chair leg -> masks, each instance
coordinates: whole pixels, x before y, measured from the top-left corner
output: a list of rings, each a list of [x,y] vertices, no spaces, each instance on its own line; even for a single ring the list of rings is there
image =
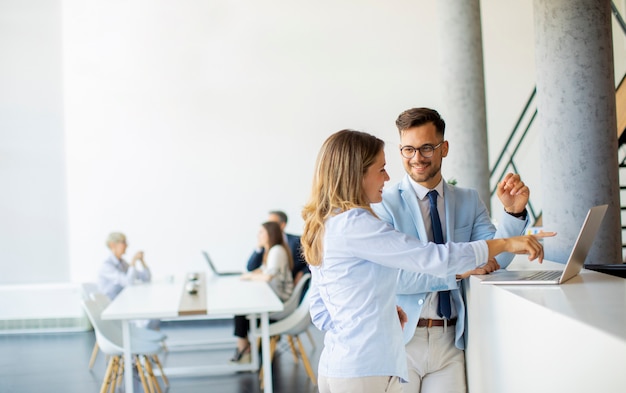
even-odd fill
[[[145,366],[148,377],[149,382],[151,387],[153,387],[158,393],[162,393],[160,386],[153,371],[150,359],[148,356],[144,356],[145,362]]]
[[[111,358],[107,366],[103,380],[103,382],[101,386],[100,393],[106,393],[108,387],[110,382],[111,373],[115,363],[117,362],[117,357],[112,357],[114,358]]]
[[[115,390],[118,382],[119,372],[121,364],[120,357],[118,357],[118,359],[113,366],[111,373],[109,392],[111,393],[115,393]]]
[[[124,357],[120,355],[120,359],[118,363],[118,368],[117,387],[115,388],[119,388],[122,384],[123,382],[124,364]]]
[[[169,386],[169,382],[163,370],[162,365],[159,359],[158,355],[154,354],[156,355],[152,355],[152,358],[154,362],[158,367],[160,371],[161,375],[163,381],[165,386]]]
[[[263,367],[260,367],[259,373],[259,377],[261,384],[260,386],[262,390],[264,389],[263,382]],[[261,348],[262,343],[261,341],[261,337],[258,337],[257,340],[257,348]],[[271,336],[270,338],[270,343],[271,341]]]
[[[97,342],[94,345],[90,359],[88,367],[90,369],[92,369],[96,359],[99,349]]]
[[[307,356],[299,336],[295,336],[295,338],[298,344],[302,358],[303,363],[306,371],[314,386],[315,384],[316,386],[316,378],[314,374]]]
[[[275,354],[278,343],[279,339],[280,341],[280,336],[273,336],[270,340],[270,358],[272,362],[273,360],[273,358]]]
[[[280,340],[280,336],[273,336],[271,337],[270,338],[270,362],[273,362],[273,357],[274,357],[278,341]],[[260,387],[262,391],[264,388],[264,382],[263,375],[264,377],[263,368],[261,368],[259,372]]]
[[[287,335],[287,339],[294,359],[294,362],[297,363],[298,361],[297,351],[295,346],[293,342],[293,339],[291,335]]]
[[[134,357],[135,361],[135,364],[137,368],[138,374],[140,378],[142,385],[144,393],[151,392],[149,393],[154,393],[151,384],[149,389],[146,380],[145,375],[140,361],[139,356],[135,355]]]

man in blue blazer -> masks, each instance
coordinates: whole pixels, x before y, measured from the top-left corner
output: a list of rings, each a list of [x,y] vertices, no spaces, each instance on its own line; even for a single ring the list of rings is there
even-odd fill
[[[307,264],[302,254],[300,236],[286,233],[284,230],[287,224],[288,216],[282,211],[269,211],[268,221],[277,222],[280,226],[286,241],[287,242],[292,255],[294,265],[292,271],[294,282],[294,284],[306,273],[310,272]],[[258,268],[262,265],[264,250],[263,248],[256,248],[250,257],[247,263],[247,270],[252,271]]]
[[[436,190],[436,205],[445,242],[466,242],[478,240],[516,236],[523,234],[528,223],[526,207],[530,192],[517,175],[508,174],[498,186],[497,193],[504,207],[497,229],[491,222],[488,211],[475,190],[453,186],[445,182],[441,173],[442,159],[448,155],[448,141],[444,140],[445,122],[436,111],[426,108],[414,108],[403,112],[396,121],[401,141],[400,148],[401,156],[407,174],[401,182],[384,190],[382,203],[371,205],[377,215],[400,231],[419,238],[425,242],[433,241],[432,223],[430,213],[429,191]],[[426,275],[400,271],[397,284],[397,303],[407,314],[408,320],[403,329],[409,372],[409,383],[403,386],[406,393],[454,392],[466,392],[464,349],[465,304],[456,278],[441,279]],[[449,290],[451,313],[449,319],[441,316],[438,307],[439,298],[445,296],[442,290]],[[497,258],[498,265],[505,268],[511,261],[514,254],[500,254]],[[482,274],[490,272],[485,269],[478,269],[472,273]]]

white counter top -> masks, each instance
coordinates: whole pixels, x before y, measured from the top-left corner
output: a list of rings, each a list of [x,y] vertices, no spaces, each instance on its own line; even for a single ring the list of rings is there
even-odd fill
[[[468,311],[468,323],[466,333],[466,352],[469,393],[584,392],[626,392],[626,279],[584,269],[580,275],[560,285],[481,285],[481,276],[474,276],[465,281]],[[518,256],[508,270],[562,270],[564,265],[547,261],[540,265],[536,262],[528,262],[525,256]]]

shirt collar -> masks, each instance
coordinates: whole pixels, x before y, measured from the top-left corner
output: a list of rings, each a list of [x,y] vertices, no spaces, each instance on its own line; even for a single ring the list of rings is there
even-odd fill
[[[120,265],[122,263],[122,259],[121,258],[119,259],[112,253],[114,252],[110,252],[110,258],[116,265]]]
[[[418,199],[423,200],[431,190],[421,185],[416,182],[409,176],[408,178],[412,187],[418,198]],[[444,193],[443,177],[440,182],[435,186],[434,190],[436,190],[443,199]]]

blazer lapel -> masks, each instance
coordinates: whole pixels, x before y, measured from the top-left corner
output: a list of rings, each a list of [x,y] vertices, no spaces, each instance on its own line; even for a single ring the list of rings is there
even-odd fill
[[[455,242],[454,236],[455,220],[455,208],[456,198],[455,191],[454,187],[449,185],[444,178],[443,188],[444,186],[444,202],[445,210],[446,232],[446,242]]]
[[[406,220],[412,220],[413,225],[406,226],[402,231],[405,232],[407,228],[413,228],[417,231],[413,234],[426,243],[428,240],[428,236],[425,229],[424,221],[417,199],[417,197],[408,179],[408,175],[406,175],[400,185],[401,196],[405,203],[409,211],[408,217],[405,217]]]

